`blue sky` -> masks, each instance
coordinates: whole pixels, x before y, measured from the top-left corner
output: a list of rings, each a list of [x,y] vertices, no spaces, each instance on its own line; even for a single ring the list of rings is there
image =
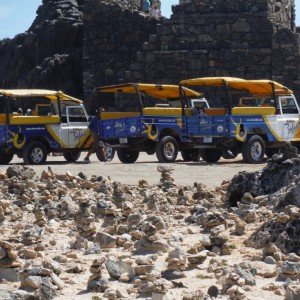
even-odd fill
[[[42,0],[0,0],[0,39],[7,38],[13,38],[16,34],[21,33],[29,29],[30,26],[34,20],[36,16],[36,11],[38,6],[42,4]]]
[[[21,33],[29,29],[36,16],[36,11],[38,6],[42,4],[42,0],[0,0],[0,39],[7,38],[13,38],[16,34]],[[180,0],[161,0],[162,4],[162,15],[168,17],[170,16],[171,12],[171,5],[178,4]],[[300,27],[300,4],[299,0],[295,0],[296,5],[297,15],[296,24]]]

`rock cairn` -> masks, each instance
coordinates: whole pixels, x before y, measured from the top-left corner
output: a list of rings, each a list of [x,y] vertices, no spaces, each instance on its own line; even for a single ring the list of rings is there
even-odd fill
[[[186,255],[185,251],[179,248],[176,248],[168,253],[167,261],[168,263],[168,270],[175,271],[180,270],[178,271],[183,271],[186,269],[187,263]]]
[[[103,270],[106,259],[105,257],[100,257],[102,258],[96,259],[94,260],[90,268],[90,272],[92,273],[88,280],[88,284],[87,289],[96,292],[103,292],[109,287],[109,283],[106,279],[102,279],[102,270]]]
[[[162,173],[161,174],[160,185],[161,183],[162,189],[163,191],[167,191],[173,188],[176,188],[177,186],[174,181],[175,181],[172,175],[172,173],[175,169],[175,167],[171,166],[162,165],[157,167],[158,172]]]
[[[82,198],[78,201],[80,202],[79,206],[79,210],[75,213],[74,218],[74,219],[78,233],[84,238],[89,239],[93,239],[96,233],[96,227],[94,223],[94,215],[91,211],[91,210],[88,199]]]
[[[9,281],[16,282],[20,280],[20,272],[22,264],[20,260],[13,244],[9,242],[5,241],[0,241],[0,278],[4,279]]]
[[[41,208],[35,210],[35,215],[36,221],[33,223],[36,224],[39,226],[45,226],[47,222],[47,220],[45,216],[44,210]]]

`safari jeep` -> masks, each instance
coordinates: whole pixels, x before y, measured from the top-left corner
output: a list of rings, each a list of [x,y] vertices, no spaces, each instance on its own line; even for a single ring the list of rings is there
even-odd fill
[[[33,90],[0,90],[0,164],[7,164],[12,160],[14,155],[23,158],[25,164],[35,165],[44,163],[51,152],[61,152],[66,160],[70,162],[76,161],[79,157],[82,151],[87,151],[93,141],[88,126],[88,116],[82,101],[67,95],[59,91],[41,90]]]
[[[222,155],[225,158],[231,158],[241,153],[245,161],[249,163],[261,163],[265,154],[269,157],[280,150],[286,142],[290,142],[298,147],[300,146],[299,109],[297,102],[291,90],[284,86],[274,81],[266,80],[246,80],[238,78],[226,77],[209,77],[207,78],[199,78],[184,80],[180,82],[180,86],[190,86],[199,91],[203,92],[205,98],[209,101],[211,108],[205,108],[205,116],[193,116],[186,119],[185,134],[202,149],[201,154],[204,161],[211,162],[215,162],[219,160]]]
[[[126,163],[134,163],[137,159],[140,152],[145,152],[149,154],[155,154],[160,162],[172,162],[176,160],[179,150],[185,161],[197,161],[200,157],[200,149],[194,149],[193,143],[183,135],[185,117],[192,116],[194,112],[192,107],[188,107],[188,100],[202,98],[201,94],[190,89],[186,88],[179,89],[179,86],[173,85],[161,85],[137,83],[123,84],[96,88],[94,94],[98,107],[102,107],[106,110],[100,114],[101,137],[113,148],[117,149],[117,155],[121,162]],[[176,102],[178,107],[171,107],[173,102]]]

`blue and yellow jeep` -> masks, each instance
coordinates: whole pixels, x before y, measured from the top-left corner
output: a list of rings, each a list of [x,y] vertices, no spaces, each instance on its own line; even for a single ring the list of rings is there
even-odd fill
[[[94,92],[94,97],[98,107],[102,107],[106,110],[100,113],[100,129],[102,139],[116,149],[118,157],[122,163],[132,163],[136,161],[140,152],[145,152],[149,154],[155,154],[160,162],[172,162],[176,160],[178,152],[180,150],[184,160],[190,160],[197,161],[200,157],[200,150],[195,148],[190,139],[186,138],[185,134],[185,127],[186,117],[191,116],[198,112],[196,108],[188,107],[191,99],[197,99],[202,98],[200,93],[187,88],[180,89],[178,85],[162,85],[138,83],[123,84],[96,88]],[[178,107],[172,107],[171,103],[178,103]]]
[[[248,80],[230,77],[207,77],[183,80],[179,83],[181,87],[192,87],[198,91],[203,93],[205,98],[209,101],[211,108],[206,108],[204,116],[194,116],[186,119],[185,135],[189,138],[202,149],[201,154],[204,161],[211,162],[217,162],[222,156],[225,158],[232,158],[241,153],[245,161],[249,163],[262,163],[265,154],[269,157],[280,150],[287,141],[300,148],[300,132],[299,123],[300,117],[298,104],[291,90],[284,86],[274,81],[268,80]]]
[[[41,90],[17,89],[15,90],[0,90],[0,164],[7,164],[12,160],[14,155],[23,158],[25,164],[43,164],[51,152],[61,152],[67,161],[75,161],[79,158],[81,151],[87,151],[93,141],[88,126],[89,117],[81,100],[74,98],[59,91]]]

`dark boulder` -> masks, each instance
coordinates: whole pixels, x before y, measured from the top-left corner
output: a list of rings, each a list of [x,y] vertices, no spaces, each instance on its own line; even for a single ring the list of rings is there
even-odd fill
[[[252,172],[240,172],[238,175],[234,176],[231,182],[228,187],[228,190],[226,194],[226,202],[231,206],[236,206],[237,204],[245,193],[250,193],[254,197],[262,195],[270,194],[274,193],[287,186],[293,181],[294,177],[300,174],[300,158],[294,158],[286,160],[282,160],[282,156],[274,155],[268,162],[267,166],[262,171]]]

